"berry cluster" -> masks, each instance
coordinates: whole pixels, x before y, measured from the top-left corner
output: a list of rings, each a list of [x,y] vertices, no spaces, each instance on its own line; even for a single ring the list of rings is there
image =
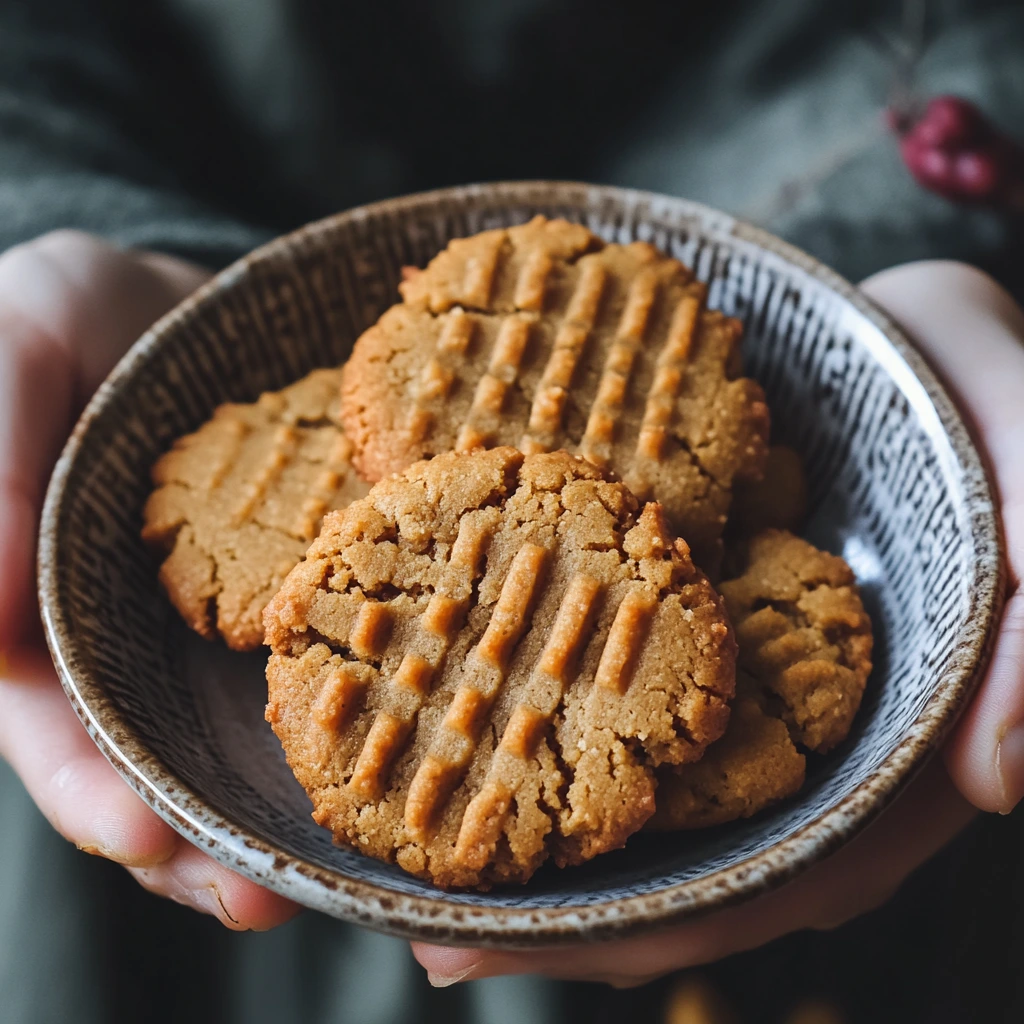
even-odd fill
[[[890,113],[890,125],[899,134],[901,155],[909,171],[922,186],[952,201],[978,203],[1020,209],[1024,206],[1024,147],[998,130],[974,104],[954,96],[940,96],[932,99],[919,117],[909,120]]]

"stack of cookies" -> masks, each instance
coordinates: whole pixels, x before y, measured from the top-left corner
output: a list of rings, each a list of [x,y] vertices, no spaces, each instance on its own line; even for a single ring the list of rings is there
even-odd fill
[[[848,566],[793,535],[803,512],[803,476],[794,453],[768,447],[769,414],[760,385],[741,375],[739,322],[707,308],[705,288],[684,266],[646,244],[608,245],[577,224],[537,218],[530,223],[454,241],[423,270],[407,270],[399,302],[359,339],[344,368],[320,371],[251,405],[227,405],[157,462],[143,536],[163,553],[160,581],[190,627],[241,650],[269,644],[267,717],[314,806],[314,816],[339,842],[450,888],[526,881],[544,861],[573,865],[617,847],[640,828],[681,829],[720,824],[755,812],[800,789],[807,752],[826,753],[848,734],[870,670],[872,631]]]

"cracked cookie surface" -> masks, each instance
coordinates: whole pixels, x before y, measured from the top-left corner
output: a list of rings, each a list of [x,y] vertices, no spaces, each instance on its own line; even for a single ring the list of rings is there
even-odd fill
[[[657,500],[664,506],[673,529],[688,540],[697,562],[714,571],[735,482],[760,478],[767,449],[768,413],[760,385],[740,375],[740,322],[706,308],[705,288],[685,266],[645,243],[606,244],[579,225],[537,217],[528,224],[452,241],[424,270],[410,274],[401,286],[403,300],[360,337],[344,372],[342,417],[355,448],[355,462],[367,479],[377,480],[433,453],[512,444],[529,454],[565,448],[617,473],[641,500]]]
[[[659,769],[656,799],[657,808],[647,827],[661,830],[709,827],[749,816],[797,792],[805,779],[805,758],[792,741],[785,723],[764,711],[757,685],[740,673],[737,679],[737,695],[732,703],[729,724],[724,735],[709,747],[700,761],[677,769]]]
[[[766,530],[752,540],[743,574],[719,586],[735,627],[739,649],[736,697],[725,736],[709,747],[700,763],[660,771],[653,828],[691,828],[718,824],[752,814],[796,792],[804,780],[805,760],[801,750],[826,752],[847,736],[871,670],[872,630],[849,566],[842,560],[784,531]]]
[[[251,650],[263,643],[262,610],[319,531],[323,514],[366,494],[369,488],[356,474],[350,462],[351,446],[340,427],[338,416],[339,370],[318,370],[281,391],[264,393],[255,404],[223,404],[199,430],[178,440],[155,464],[151,474],[157,488],[145,504],[143,538],[165,555],[159,579],[180,614],[193,629],[209,639],[221,635],[231,648]]]
[[[549,856],[560,865],[577,863],[622,844],[654,811],[654,766],[696,760],[725,727],[735,679],[735,646],[721,600],[691,560],[686,543],[674,539],[657,504],[640,505],[626,487],[583,460],[560,452],[525,457],[510,446],[439,456],[377,484],[366,498],[326,517],[322,532],[266,610],[269,698],[267,715],[314,807],[314,817],[341,842],[449,888],[526,881]]]

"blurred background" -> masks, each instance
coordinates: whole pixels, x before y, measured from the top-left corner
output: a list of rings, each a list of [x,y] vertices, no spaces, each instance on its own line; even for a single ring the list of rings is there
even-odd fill
[[[663,0],[150,0],[0,0],[0,250],[55,227],[76,227],[219,267],[271,236],[339,209],[404,192],[472,181],[524,178],[578,179],[656,190],[707,202],[780,233],[854,280],[897,262],[933,256],[966,260],[989,270],[1020,298],[1024,293],[1024,5],[990,0],[867,0],[852,6],[819,0],[718,0],[713,5]],[[140,890],[120,868],[76,852],[49,829],[8,769],[0,769],[0,1022],[239,1021],[511,1021],[827,1022],[1020,1022],[1024,1014],[1024,813],[980,819],[881,909],[833,932],[797,934],[754,952],[631,991],[526,978],[496,979],[432,991],[404,944],[309,914],[271,933],[239,935]]]

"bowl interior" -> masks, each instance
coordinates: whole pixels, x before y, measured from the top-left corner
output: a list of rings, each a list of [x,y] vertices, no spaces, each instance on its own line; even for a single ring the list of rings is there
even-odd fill
[[[444,905],[529,910],[595,907],[697,884],[798,835],[794,856],[810,860],[857,824],[850,817],[814,823],[864,784],[908,737],[932,743],[966,688],[966,671],[977,658],[978,569],[997,564],[989,498],[955,416],[927,374],[922,385],[914,356],[843,282],[807,259],[728,218],[685,202],[606,189],[539,185],[493,186],[397,201],[334,218],[267,247],[221,276],[210,289],[160,323],[127,357],[89,409],[55,477],[42,546],[43,600],[55,652],[80,713],[140,790],[177,826],[201,836],[223,860],[321,909],[374,923],[331,878],[372,883],[385,893],[417,895]],[[154,558],[138,539],[150,465],[175,437],[198,426],[222,400],[252,400],[264,389],[281,387],[315,367],[344,361],[356,336],[393,302],[402,265],[422,265],[452,237],[524,220],[538,212],[580,220],[609,240],[646,239],[692,266],[710,285],[710,304],[744,320],[746,370],[766,387],[773,414],[773,436],[802,452],[813,489],[808,539],[846,557],[858,575],[877,632],[875,667],[854,732],[839,750],[812,763],[800,797],[750,820],[703,832],[634,836],[623,850],[570,870],[542,869],[527,886],[447,895],[395,868],[337,848],[310,817],[310,807],[263,718],[265,655],[238,655],[189,635],[158,588]],[[416,928],[385,922],[394,931]]]

